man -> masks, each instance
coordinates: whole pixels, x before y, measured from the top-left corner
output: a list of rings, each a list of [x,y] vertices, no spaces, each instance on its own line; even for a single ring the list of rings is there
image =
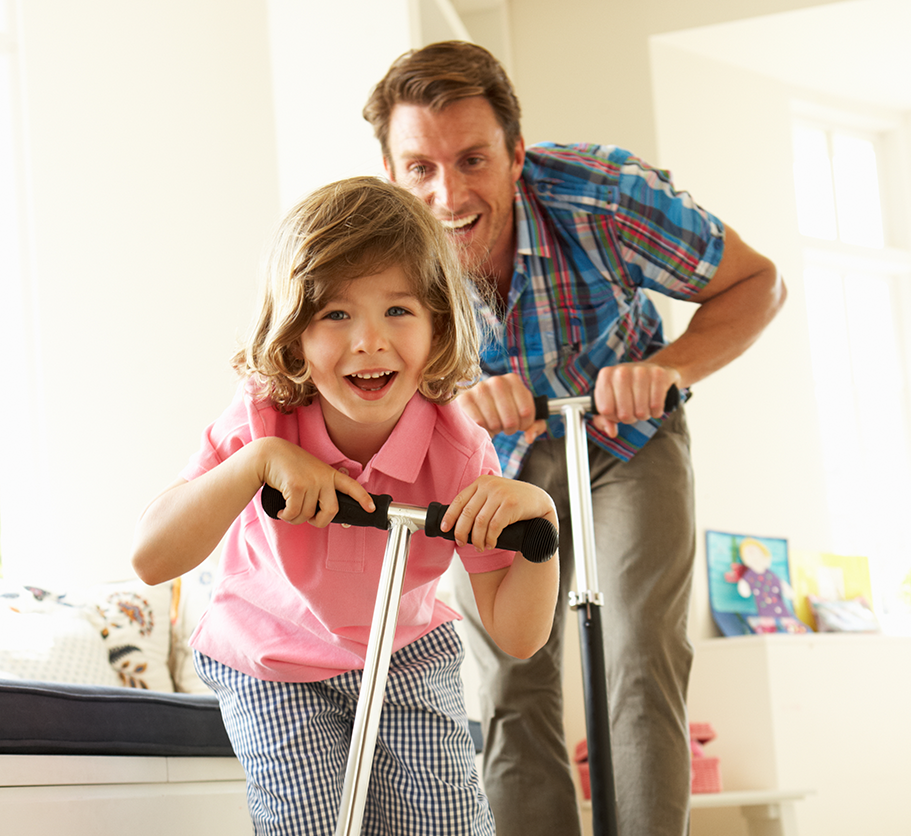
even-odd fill
[[[448,230],[479,288],[478,310],[495,335],[481,356],[485,379],[460,397],[460,403],[494,438],[505,475],[535,483],[553,495],[561,517],[561,592],[551,641],[529,661],[511,660],[485,642],[464,579],[457,591],[481,671],[485,737],[484,780],[501,836],[573,836],[581,831],[564,737],[560,668],[567,599],[573,572],[562,421],[534,421],[533,394],[556,397],[594,393],[598,414],[591,418],[588,440],[611,715],[611,739],[620,836],[679,836],[687,831],[690,755],[685,701],[692,653],[685,631],[695,545],[692,473],[684,409],[664,415],[664,395],[673,384],[683,391],[743,353],[782,306],[786,292],[773,263],[670,183],[669,176],[620,149],[593,145],[525,147],[519,126],[520,107],[505,71],[485,49],[462,42],[444,42],[401,56],[374,90],[363,112],[378,136],[388,177],[424,199]],[[666,345],[659,316],[645,293],[646,288],[699,305],[686,332]]]

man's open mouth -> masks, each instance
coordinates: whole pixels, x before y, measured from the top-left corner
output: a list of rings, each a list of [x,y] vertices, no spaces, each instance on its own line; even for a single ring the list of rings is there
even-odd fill
[[[462,234],[466,233],[474,228],[480,218],[479,213],[458,218],[440,219],[441,223],[447,231],[457,234]]]

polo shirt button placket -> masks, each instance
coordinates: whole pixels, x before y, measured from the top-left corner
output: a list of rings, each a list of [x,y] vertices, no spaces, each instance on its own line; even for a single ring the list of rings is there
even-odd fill
[[[343,475],[349,475],[349,471],[347,467],[342,466],[338,468],[338,472]],[[346,529],[350,528],[350,524],[346,523],[342,523],[341,526]]]

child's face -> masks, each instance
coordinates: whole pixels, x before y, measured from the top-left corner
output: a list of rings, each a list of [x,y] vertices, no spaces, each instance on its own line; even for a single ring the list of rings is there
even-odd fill
[[[301,337],[302,350],[311,370],[312,380],[318,391],[327,429],[336,444],[344,453],[346,444],[359,442],[362,433],[385,441],[421,382],[429,357],[433,339],[431,314],[413,294],[410,283],[400,265],[394,265],[380,273],[356,279],[342,285],[313,318]]]

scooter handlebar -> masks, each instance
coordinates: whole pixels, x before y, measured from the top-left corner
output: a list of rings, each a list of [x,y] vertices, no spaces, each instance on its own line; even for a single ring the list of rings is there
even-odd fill
[[[557,551],[558,535],[556,528],[545,518],[534,518],[516,522],[504,528],[497,541],[497,547],[521,552],[524,558],[534,563],[546,562]],[[364,527],[372,527],[384,530],[389,529],[389,517],[392,506],[392,496],[370,494],[377,509],[373,512],[366,512],[358,502],[346,494],[336,492],[339,509],[331,522]],[[442,532],[439,525],[449,506],[433,502],[427,507],[424,531],[427,536],[455,540],[453,530]],[[285,506],[285,500],[280,491],[267,484],[262,489],[261,499],[262,507],[271,518],[278,519],[278,514]]]
[[[589,395],[576,398],[560,398],[552,399],[545,395],[534,396],[535,412],[535,420],[547,419],[551,413],[551,403],[558,404],[562,401],[573,401],[586,402],[587,412],[592,413],[597,413],[594,391]],[[671,413],[679,407],[681,401],[679,389],[673,383],[666,393],[664,408],[665,413]]]

